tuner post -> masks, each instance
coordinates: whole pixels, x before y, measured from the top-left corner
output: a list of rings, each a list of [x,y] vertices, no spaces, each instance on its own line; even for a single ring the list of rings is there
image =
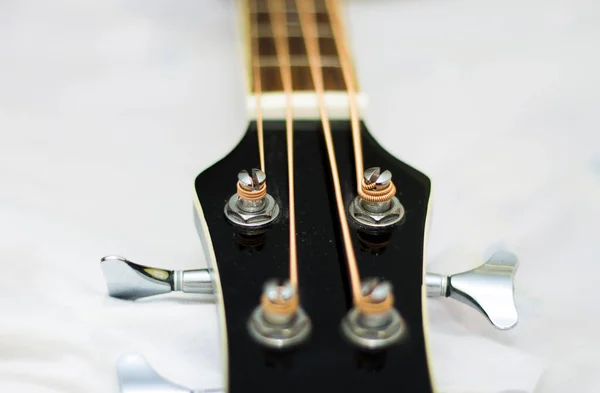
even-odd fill
[[[374,167],[366,169],[358,191],[358,195],[350,205],[348,211],[353,220],[366,229],[379,230],[388,228],[400,222],[404,216],[405,212],[404,208],[396,196],[396,188],[392,180],[392,174],[388,169],[382,172],[380,167]]]
[[[364,349],[373,350],[382,349],[396,343],[404,336],[406,329],[404,321],[397,310],[393,307],[394,303],[394,297],[391,283],[374,278],[370,278],[362,281],[362,297],[343,319],[341,326],[343,333],[350,342]]]
[[[311,321],[299,304],[299,298],[296,287],[287,281],[280,285],[277,280],[271,279],[265,283],[260,300],[260,304],[253,312],[248,322],[248,327],[251,337],[260,344],[272,349],[284,349],[298,345],[307,339],[311,330]]]
[[[247,229],[258,229],[267,226],[276,219],[279,214],[279,206],[271,195],[267,193],[266,174],[260,169],[253,168],[250,172],[243,170],[238,173],[237,192],[233,194],[225,206],[224,211],[226,218],[234,225]]]

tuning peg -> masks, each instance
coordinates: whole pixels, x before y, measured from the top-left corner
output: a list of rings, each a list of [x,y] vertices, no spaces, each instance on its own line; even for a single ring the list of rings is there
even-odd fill
[[[185,271],[178,270],[174,271],[155,268],[139,265],[118,256],[107,256],[101,259],[101,265],[107,284],[110,296],[123,299],[133,300],[145,297],[177,291],[191,293],[212,294],[213,290],[210,269],[189,270]]]
[[[513,254],[508,252],[497,252],[484,264],[472,270],[448,276],[430,273],[426,274],[427,297],[451,297],[480,311],[497,329],[506,330],[515,326],[519,320],[514,300],[514,276],[518,263],[517,257]]]
[[[221,389],[213,390],[199,390],[186,388],[176,384],[164,378],[155,371],[145,359],[144,357],[138,354],[129,354],[120,357],[117,362],[117,373],[120,389],[120,393],[141,393],[145,392],[160,393],[223,393]]]

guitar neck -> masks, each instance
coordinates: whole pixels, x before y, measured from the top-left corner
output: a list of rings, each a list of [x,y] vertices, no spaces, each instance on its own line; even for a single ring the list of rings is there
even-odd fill
[[[312,79],[303,31],[300,22],[295,0],[287,0],[285,9],[277,8],[267,0],[241,0],[245,27],[244,38],[246,50],[246,72],[248,84],[248,113],[251,119],[255,118],[257,109],[260,104],[264,119],[283,119],[285,115],[286,102],[281,74],[281,67],[290,66],[292,78],[294,117],[298,119],[319,119],[318,104]],[[329,114],[332,119],[347,119],[349,115],[347,88],[342,70],[342,65],[332,23],[324,0],[314,0],[320,55],[320,60],[325,92],[325,100]],[[282,32],[274,24],[272,13],[285,13],[287,24],[283,32],[287,41],[289,50],[289,64],[283,62],[276,49],[276,40]],[[363,95],[359,93],[357,99],[360,108],[364,108],[366,101]],[[358,85],[352,72],[355,90]]]

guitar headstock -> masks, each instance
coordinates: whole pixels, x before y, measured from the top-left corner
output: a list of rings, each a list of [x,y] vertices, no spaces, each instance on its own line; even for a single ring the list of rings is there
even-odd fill
[[[398,160],[385,151],[364,128],[362,132],[363,152],[366,165],[380,165],[391,172],[397,188],[397,196],[405,212],[400,222],[388,228],[368,227],[350,217],[352,245],[357,256],[361,277],[384,279],[391,283],[395,307],[400,316],[400,330],[391,330],[402,337],[379,351],[370,351],[370,345],[359,345],[343,333],[342,325],[348,330],[347,315],[353,307],[352,296],[335,200],[332,190],[327,156],[322,139],[321,124],[317,121],[295,122],[294,146],[297,158],[295,169],[299,298],[303,309],[314,325],[310,335],[301,345],[282,352],[256,341],[248,326],[253,323],[253,313],[259,304],[265,282],[274,277],[286,277],[288,273],[289,236],[288,185],[286,166],[286,136],[284,122],[266,122],[264,129],[268,191],[281,210],[277,219],[261,230],[251,231],[228,220],[223,210],[236,190],[237,174],[248,160],[248,151],[255,150],[257,136],[254,122],[236,148],[226,157],[199,175],[196,184],[199,231],[204,241],[204,249],[215,253],[208,256],[218,274],[222,309],[227,328],[227,350],[229,362],[229,388],[231,392],[247,390],[266,392],[281,391],[283,385],[287,391],[319,391],[316,382],[325,379],[335,380],[343,391],[363,391],[374,388],[412,387],[411,391],[426,392],[431,390],[423,329],[422,299],[423,249],[430,184],[426,176]],[[349,122],[339,121],[332,124],[337,159],[345,205],[352,205],[356,196],[352,143]],[[372,331],[386,334],[388,327]]]
[[[232,393],[253,392],[326,392],[334,382],[337,390],[347,392],[388,391],[433,392],[428,362],[424,315],[425,296],[453,297],[481,311],[497,327],[504,330],[516,324],[512,280],[517,262],[511,254],[499,254],[477,269],[448,277],[424,273],[424,245],[431,183],[427,176],[388,153],[369,133],[359,115],[361,98],[356,87],[334,0],[284,2],[276,0],[247,0],[252,59],[252,88],[249,105],[256,114],[242,140],[228,155],[198,175],[195,181],[195,222],[210,268],[202,271],[171,271],[138,265],[119,257],[104,258],[102,264],[111,295],[131,299],[173,291],[206,293],[211,286],[216,296],[221,320],[223,349],[227,362],[225,390]],[[120,368],[120,372],[157,376],[139,359]],[[275,63],[261,67],[261,60]],[[123,374],[120,381],[132,381]]]
[[[297,223],[299,262],[299,296],[312,328],[297,344],[281,350],[259,341],[249,326],[255,315],[264,284],[274,277],[284,277],[287,273],[289,213],[286,208],[287,186],[280,150],[286,144],[281,122],[267,122],[265,129],[266,148],[273,153],[266,156],[267,164],[275,170],[268,173],[268,191],[281,210],[275,219],[268,225],[252,229],[232,223],[225,212],[231,197],[236,195],[237,174],[256,138],[256,123],[251,124],[245,136],[229,155],[200,174],[196,180],[196,222],[210,268],[196,271],[172,271],[138,265],[119,257],[103,257],[102,264],[111,296],[127,299],[134,299],[176,291],[199,293],[215,293],[221,314],[223,350],[228,360],[228,391],[279,391],[284,384],[287,391],[321,390],[326,388],[319,382],[324,378],[335,381],[347,391],[364,391],[367,387],[385,389],[409,389],[416,392],[432,392],[425,337],[426,323],[423,315],[424,297],[453,297],[480,311],[496,328],[505,329],[515,326],[518,317],[514,305],[512,280],[517,264],[515,256],[505,252],[495,254],[488,262],[473,270],[448,277],[427,273],[423,282],[423,255],[430,185],[426,176],[390,155],[382,148],[363,126],[362,135],[366,164],[376,159],[392,172],[397,188],[397,196],[405,212],[400,222],[384,230],[370,230],[356,220],[350,219],[353,246],[360,262],[359,268],[363,276],[383,279],[391,283],[396,309],[402,321],[401,337],[384,348],[373,350],[350,339],[345,329],[348,313],[353,308],[352,297],[335,207],[326,170],[326,162],[317,122],[297,122],[296,143],[300,157],[310,157],[297,163],[298,183]],[[334,122],[333,129],[340,172],[347,181],[343,181],[344,201],[348,206],[354,203],[356,188],[351,176],[352,154],[347,122]],[[127,392],[127,386],[144,382],[132,377],[130,361],[119,366],[123,392]],[[158,376],[136,357],[134,374]]]

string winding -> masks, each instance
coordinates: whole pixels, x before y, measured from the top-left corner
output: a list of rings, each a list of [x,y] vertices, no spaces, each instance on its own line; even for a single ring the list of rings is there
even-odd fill
[[[248,190],[243,187],[238,181],[237,183],[237,193],[241,198],[252,201],[259,200],[263,199],[267,193],[267,186],[265,182],[260,186],[258,190]]]
[[[358,195],[363,199],[369,202],[383,202],[391,200],[396,194],[396,188],[392,181],[383,189],[377,190],[375,182],[367,185],[363,177],[361,180],[361,187],[358,188]]]

